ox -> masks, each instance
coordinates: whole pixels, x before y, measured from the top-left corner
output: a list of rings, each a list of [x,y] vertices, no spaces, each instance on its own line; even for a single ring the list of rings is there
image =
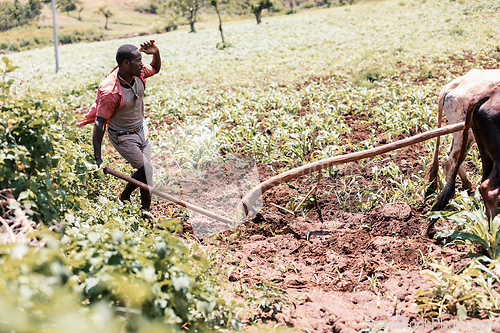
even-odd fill
[[[441,127],[443,116],[443,110],[448,120],[449,124],[453,124],[464,121],[467,108],[473,96],[491,89],[496,83],[500,82],[500,69],[491,69],[487,70],[473,69],[465,75],[454,80],[443,87],[439,95],[438,110],[438,127]],[[462,132],[454,132],[453,139],[447,153],[447,158],[443,165],[443,170],[446,182],[450,182],[455,166],[456,166],[462,140]],[[425,181],[430,184],[426,196],[437,189],[437,182],[439,162],[439,150],[440,138],[438,137],[436,143],[432,164],[426,172]],[[462,186],[469,191],[472,190],[472,184],[463,166],[460,163],[458,173],[462,181]],[[466,145],[466,153],[474,141],[473,134],[469,133]]]
[[[455,188],[455,180],[458,173],[460,164],[463,162],[467,154],[467,147],[469,130],[472,129],[479,151],[482,163],[483,172],[482,181],[479,190],[484,202],[487,217],[491,220],[497,215],[499,190],[500,190],[500,82],[492,88],[473,97],[466,111],[465,125],[458,159],[450,179],[442,193],[439,195],[435,204],[432,208],[433,211],[443,210],[454,194]],[[427,231],[429,235],[436,220],[430,222]]]

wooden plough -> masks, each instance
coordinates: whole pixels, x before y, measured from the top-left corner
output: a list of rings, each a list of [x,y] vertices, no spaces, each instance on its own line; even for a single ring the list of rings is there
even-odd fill
[[[300,167],[295,168],[279,174],[261,183],[246,194],[241,200],[237,207],[236,214],[233,221],[210,211],[186,202],[169,195],[157,189],[118,172],[108,167],[104,168],[104,172],[127,181],[144,189],[150,190],[154,194],[164,198],[176,204],[214,219],[232,225],[236,222],[240,222],[255,216],[257,212],[253,207],[260,198],[264,192],[278,185],[299,177],[324,169],[331,166],[343,164],[379,155],[450,133],[456,132],[464,129],[464,122],[460,122],[455,124],[418,134],[408,138],[374,148],[363,151],[351,153],[317,161]]]

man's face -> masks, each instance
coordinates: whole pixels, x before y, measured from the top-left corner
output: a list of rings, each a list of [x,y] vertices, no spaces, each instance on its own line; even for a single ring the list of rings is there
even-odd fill
[[[135,76],[140,76],[141,74],[143,65],[142,60],[142,56],[139,50],[138,50],[134,52],[134,55],[131,60],[128,60],[129,68],[129,73]]]

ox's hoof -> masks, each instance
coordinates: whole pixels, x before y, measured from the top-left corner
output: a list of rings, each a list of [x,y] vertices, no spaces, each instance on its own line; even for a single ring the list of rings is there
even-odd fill
[[[436,233],[434,226],[438,219],[432,218],[434,219],[430,219],[428,224],[423,234],[429,238],[434,238],[434,237]]]

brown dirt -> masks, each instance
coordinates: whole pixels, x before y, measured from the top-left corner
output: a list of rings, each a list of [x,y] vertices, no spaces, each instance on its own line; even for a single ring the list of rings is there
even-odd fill
[[[220,260],[220,279],[227,287],[227,296],[240,301],[255,299],[242,314],[243,322],[270,322],[272,327],[277,323],[306,332],[353,332],[370,327],[376,322],[396,323],[399,319],[421,324],[423,320],[417,309],[414,293],[431,286],[420,274],[421,268],[429,268],[422,261],[422,254],[438,261],[444,258],[457,269],[466,262],[467,248],[455,245],[446,247],[422,235],[427,223],[422,216],[430,207],[424,204],[410,206],[400,202],[384,205],[376,205],[361,213],[361,202],[367,202],[370,193],[376,193],[379,188],[394,186],[389,175],[373,180],[372,167],[382,169],[391,161],[399,167],[405,177],[416,175],[423,177],[424,167],[417,162],[424,152],[422,143],[373,159],[352,163],[336,168],[332,176],[323,178],[318,187],[315,200],[308,201],[305,207],[294,214],[287,212],[289,202],[310,190],[316,182],[316,176],[306,176],[271,189],[264,194],[261,214],[232,230],[204,239],[202,243],[217,246]],[[369,120],[370,116],[358,114],[346,115],[344,121],[351,127],[351,132],[342,135],[345,143],[357,143],[372,135],[371,128],[377,128],[374,134],[379,146],[404,137],[388,138],[382,130]],[[223,169],[208,171],[209,180],[190,186],[183,184],[181,196],[196,197],[198,206],[209,209],[215,198],[222,195],[210,183],[219,183],[227,177]],[[457,75],[463,75],[478,62],[488,65],[492,58],[499,59],[499,51],[486,56],[474,59],[468,54],[460,58],[450,57],[446,71]],[[193,226],[186,222],[180,208],[168,202],[155,202],[152,211],[155,216],[173,217],[181,220],[184,233],[194,234]],[[276,163],[271,165],[257,164],[260,182],[296,166]],[[258,304],[283,305],[276,314],[263,311]],[[449,332],[436,325],[428,327],[424,331]],[[107,154],[120,160],[118,154],[107,144]],[[305,103],[297,113],[299,118],[309,111]],[[457,317],[442,315],[441,321],[452,323]],[[238,200],[237,196],[228,199],[228,206],[233,206]],[[315,81],[328,81],[329,77],[312,79],[303,86]],[[438,225],[436,229],[443,229],[449,226]],[[427,78],[417,78],[421,84]],[[494,321],[500,328],[500,319]],[[217,212],[228,217],[227,212]]]
[[[316,182],[313,176],[302,177],[274,188],[264,194],[261,214],[234,229],[204,240],[205,244],[217,244],[220,253],[221,279],[228,287],[228,297],[240,300],[256,297],[254,306],[243,312],[243,319],[277,322],[307,332],[354,332],[371,326],[375,321],[394,322],[401,320],[419,322],[423,320],[416,307],[414,293],[430,286],[420,274],[421,269],[428,267],[422,264],[422,255],[428,255],[438,261],[443,258],[459,267],[466,262],[467,249],[456,245],[445,247],[422,235],[427,223],[421,215],[430,209],[426,204],[412,206],[398,202],[382,206],[376,205],[366,212],[359,212],[360,201],[357,195],[365,190],[375,193],[379,189],[373,186],[371,169],[376,166],[380,170],[390,161],[394,162],[407,178],[416,174],[422,177],[424,170],[417,160],[425,153],[421,143],[392,153],[382,155],[380,159],[348,164],[336,170],[333,176],[322,179],[318,188],[315,202],[308,202],[306,209],[292,215],[283,209],[292,198],[308,192]],[[459,76],[481,63],[487,68],[492,67],[491,58],[500,59],[499,51],[480,57],[467,54],[461,57],[450,56],[446,72]],[[375,126],[367,115],[345,115],[345,121],[353,130],[344,136],[345,142],[355,144],[372,135],[371,128]],[[257,164],[261,182],[293,166],[278,164]],[[180,208],[166,202],[156,202],[152,210],[154,216],[179,217]],[[270,304],[283,304],[283,300],[287,302],[276,315],[258,309],[255,304],[263,300]],[[379,145],[388,143],[388,138],[377,128],[375,134]],[[216,195],[214,189],[204,188],[205,183],[197,187],[210,198]],[[391,186],[391,178],[386,176],[374,183],[387,187]],[[181,218],[184,233],[193,234],[193,227]],[[448,332],[437,325],[424,331]],[[306,104],[296,115],[303,116],[308,110]],[[444,315],[441,320],[452,322],[456,317]],[[108,154],[120,159],[108,144]],[[197,191],[196,186],[189,188],[184,185],[184,192]],[[200,206],[205,208],[203,196],[198,196]],[[213,173],[212,178],[222,178],[219,171]],[[310,81],[328,81],[329,76]],[[418,78],[417,83],[424,83],[428,78]],[[401,70],[401,76],[414,69]],[[311,82],[296,86],[298,90]],[[366,202],[368,195],[360,200]]]
[[[316,175],[309,175],[273,188],[264,194],[262,211],[256,217],[232,230],[203,240],[204,244],[216,245],[221,258],[221,280],[230,287],[229,296],[238,300],[255,298],[254,306],[241,312],[244,321],[269,320],[307,332],[353,332],[369,327],[369,322],[395,322],[401,319],[411,321],[423,320],[418,311],[414,294],[431,286],[420,274],[421,268],[429,268],[422,261],[430,250],[430,256],[437,260],[443,258],[459,267],[465,263],[466,248],[455,245],[445,247],[422,235],[427,224],[422,215],[430,209],[425,204],[412,206],[399,202],[383,205],[375,205],[367,211],[361,213],[361,204],[377,191],[376,183],[387,187],[394,186],[389,177],[382,177],[373,182],[372,167],[383,168],[390,161],[395,162],[406,178],[416,174],[423,176],[423,167],[416,162],[424,152],[422,144],[418,144],[398,151],[382,155],[380,159],[351,163],[337,169],[334,175],[321,180],[314,200],[307,201],[306,208],[290,214],[292,199],[305,194],[316,184]],[[355,143],[371,135],[371,124],[364,123],[355,117],[345,116],[353,131],[345,139]],[[263,181],[292,166],[277,164],[269,165],[257,164],[260,180]],[[152,211],[156,215],[169,216],[173,211],[170,203],[158,203]],[[284,305],[275,313],[263,311],[263,305],[274,306]],[[184,232],[192,232],[192,228],[183,221]],[[388,139],[380,137],[381,145]],[[454,320],[450,315],[444,320]],[[359,193],[366,193],[360,199]]]

